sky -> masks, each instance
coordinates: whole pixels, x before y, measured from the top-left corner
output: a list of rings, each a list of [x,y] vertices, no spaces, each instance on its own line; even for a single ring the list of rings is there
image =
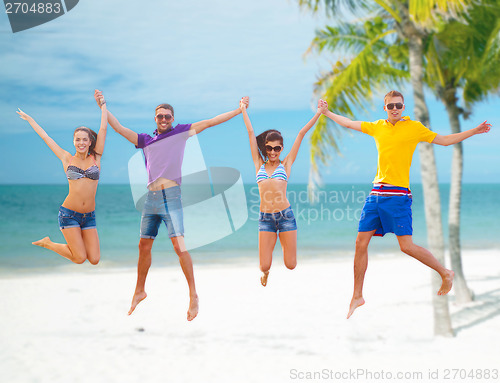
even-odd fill
[[[250,117],[257,133],[272,128],[283,132],[286,155],[300,129],[314,115],[313,85],[319,73],[342,56],[341,52],[324,56],[304,55],[317,29],[332,21],[300,9],[294,0],[238,2],[229,0],[201,1],[151,1],[85,0],[65,15],[43,25],[13,34],[6,13],[0,12],[0,155],[4,166],[0,167],[0,184],[66,183],[66,179],[59,161],[25,121],[19,119],[15,111],[19,108],[32,116],[61,147],[73,153],[72,134],[75,127],[83,125],[98,130],[100,113],[93,98],[94,89],[102,89],[109,109],[123,125],[138,132],[152,133],[155,128],[154,107],[166,101],[174,106],[177,124],[195,122],[237,108],[240,97],[250,95]],[[490,134],[473,137],[465,143],[464,181],[473,183],[500,183],[499,121],[500,99],[496,97],[476,107],[470,119],[463,122],[463,129],[470,129],[486,119],[494,125]],[[254,182],[255,172],[251,159],[246,132],[241,115],[224,124],[201,133],[199,139],[207,166],[229,166],[239,169],[246,183]],[[371,183],[376,171],[376,149],[372,138],[357,132],[342,132],[341,155],[333,155],[330,164],[321,170],[324,183]],[[128,183],[127,162],[137,149],[109,128],[102,164],[101,183]],[[309,136],[306,136],[292,171],[290,182],[307,183],[310,168]],[[441,134],[448,134],[449,126],[444,108],[430,93],[426,95],[431,114],[431,128]],[[440,183],[449,183],[452,148],[435,146]],[[381,99],[374,99],[372,110],[357,119],[373,121],[385,117]],[[411,183],[420,183],[419,154],[415,153],[411,176]],[[408,114],[412,116],[413,103],[409,89],[404,89]]]

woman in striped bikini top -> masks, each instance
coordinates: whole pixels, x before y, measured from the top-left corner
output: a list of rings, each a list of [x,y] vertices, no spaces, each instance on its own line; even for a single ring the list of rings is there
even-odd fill
[[[73,165],[69,164],[66,171],[67,179],[70,180],[77,180],[83,178],[87,178],[93,180],[99,180],[100,170],[97,164],[94,155],[93,157],[94,164],[85,170]],[[71,159],[70,162],[71,164]]]
[[[282,180],[286,182],[287,182],[288,177],[285,169],[281,161],[280,162],[279,164],[273,172],[271,176],[269,176],[266,170],[265,166],[268,161],[264,162],[266,163],[263,163],[256,175],[256,182],[258,183],[266,179],[275,179]]]
[[[266,287],[270,267],[272,262],[272,255],[277,239],[278,233],[283,250],[284,262],[287,268],[293,269],[296,265],[297,231],[296,222],[286,194],[288,177],[304,136],[316,123],[323,110],[327,108],[327,103],[320,99],[316,114],[299,132],[289,152],[281,162],[280,155],[284,147],[282,134],[276,130],[267,130],[256,137],[247,112],[245,102],[240,102],[240,106],[249,137],[251,152],[256,171],[256,181],[258,185],[260,197],[259,236],[259,252],[260,268],[262,272],[261,284]]]
[[[100,172],[100,160],[103,152],[106,135],[107,123],[107,111],[104,99],[100,92],[96,90],[94,96],[101,109],[101,122],[98,135],[92,130],[83,126],[76,129],[73,134],[73,143],[76,151],[74,155],[63,149],[56,143],[34,119],[19,109],[18,114],[22,119],[26,120],[47,145],[62,162],[69,185],[69,193],[59,209],[59,226],[67,243],[53,243],[48,236],[32,243],[53,251],[75,263],[82,263],[87,260],[93,264],[97,264],[100,259],[99,241],[97,231],[95,227],[95,198]]]

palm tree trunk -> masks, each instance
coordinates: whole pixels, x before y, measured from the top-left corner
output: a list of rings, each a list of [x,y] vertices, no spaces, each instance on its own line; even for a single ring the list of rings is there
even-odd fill
[[[462,184],[463,166],[463,149],[462,142],[454,145],[453,151],[449,203],[449,215],[448,219],[449,233],[449,249],[452,268],[455,273],[454,286],[456,299],[458,303],[466,303],[473,300],[473,293],[467,285],[462,267],[460,234],[461,195]],[[457,105],[456,88],[449,88],[443,94],[442,101],[444,102],[448,115],[452,133],[458,133],[461,131],[459,117],[460,111]]]
[[[419,151],[424,197],[425,212],[427,229],[427,234],[429,249],[441,264],[444,264],[444,239],[441,214],[441,206],[435,158],[432,144],[426,143],[419,143]],[[409,43],[410,73],[415,105],[414,113],[417,120],[421,121],[425,126],[430,127],[429,114],[424,95],[423,86],[423,34],[416,27],[407,15],[400,29]],[[453,336],[447,296],[438,296],[437,294],[442,282],[438,274],[432,271],[432,294],[434,314],[434,334],[441,336]]]

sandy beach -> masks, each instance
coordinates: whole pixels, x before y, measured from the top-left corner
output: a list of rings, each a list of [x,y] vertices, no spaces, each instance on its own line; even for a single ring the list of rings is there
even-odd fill
[[[405,255],[371,257],[365,284],[365,306],[359,308],[349,320],[345,319],[352,290],[352,260],[299,259],[299,266],[293,271],[286,270],[277,251],[267,287],[260,286],[257,263],[195,266],[201,313],[193,322],[186,322],[188,291],[180,267],[152,267],[147,284],[148,298],[139,305],[132,316],[126,316],[135,284],[135,270],[82,267],[50,274],[1,275],[0,287],[3,302],[0,318],[0,369],[3,382],[232,382],[351,381],[473,381],[464,375],[473,369],[477,381],[495,381],[499,379],[485,379],[487,371],[500,370],[500,253],[493,251],[477,251],[464,254],[464,268],[478,300],[466,306],[455,306],[452,290],[450,306],[456,336],[452,338],[434,338],[431,299],[430,270]],[[477,379],[478,370],[483,379]]]

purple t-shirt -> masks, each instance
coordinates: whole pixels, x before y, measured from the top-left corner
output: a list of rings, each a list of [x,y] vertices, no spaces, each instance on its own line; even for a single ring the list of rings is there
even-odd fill
[[[189,137],[189,131],[192,124],[178,124],[173,128],[163,133],[153,137],[144,133],[138,134],[138,143],[135,147],[143,149],[148,177],[148,186],[160,177],[174,181],[180,185],[181,183],[181,170],[186,142]]]

